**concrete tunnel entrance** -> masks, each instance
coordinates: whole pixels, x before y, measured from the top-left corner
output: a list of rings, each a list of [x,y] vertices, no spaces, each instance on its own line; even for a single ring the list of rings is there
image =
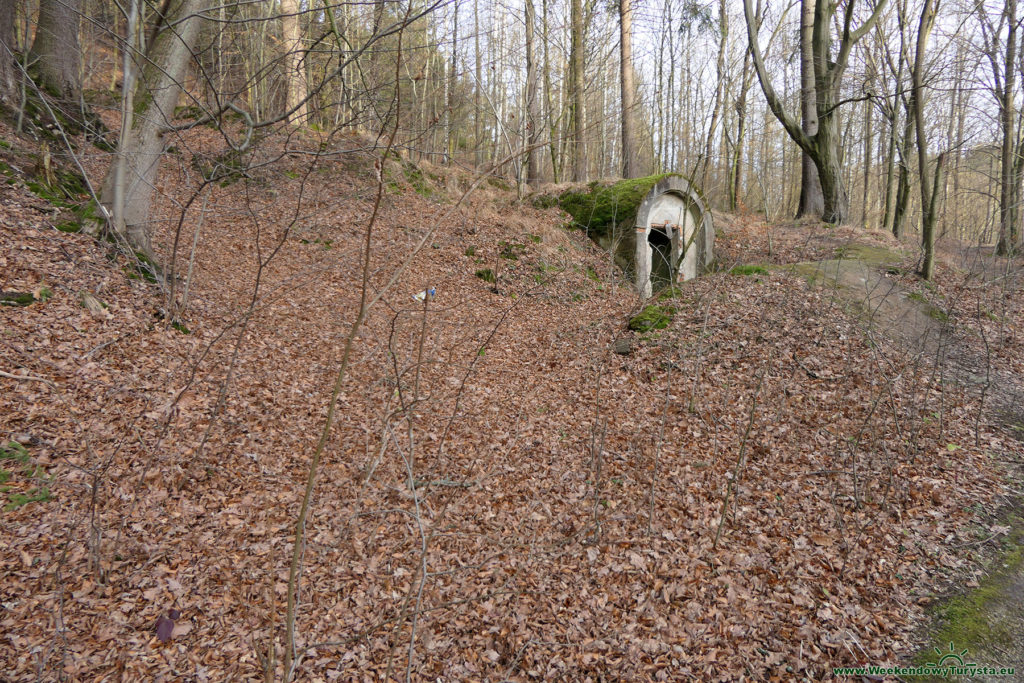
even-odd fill
[[[654,289],[698,277],[711,262],[714,233],[711,213],[703,198],[687,178],[679,174],[661,174],[642,178],[626,179],[611,183],[590,183],[584,188],[572,188],[561,193],[556,200],[558,206],[572,216],[572,226],[585,231],[588,237],[610,253],[627,278],[633,281],[638,292],[644,298],[650,297]],[[536,205],[548,208],[550,197],[541,197]]]
[[[638,292],[648,298],[655,289],[697,277],[712,259],[713,231],[710,211],[685,177],[673,175],[664,178],[652,187],[638,207],[635,222],[635,281]]]

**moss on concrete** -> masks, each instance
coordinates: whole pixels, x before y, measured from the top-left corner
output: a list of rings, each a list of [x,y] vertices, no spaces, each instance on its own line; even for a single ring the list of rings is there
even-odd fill
[[[641,178],[624,180],[611,184],[590,183],[585,190],[571,190],[564,193],[558,199],[559,206],[573,217],[571,227],[585,230],[591,235],[601,237],[611,235],[617,226],[634,221],[638,207],[650,190],[660,181],[671,174],[659,174]]]
[[[887,247],[862,244],[848,244],[835,249],[835,258],[845,260],[857,260],[872,265],[882,266],[895,265],[901,262],[903,257],[900,253]]]

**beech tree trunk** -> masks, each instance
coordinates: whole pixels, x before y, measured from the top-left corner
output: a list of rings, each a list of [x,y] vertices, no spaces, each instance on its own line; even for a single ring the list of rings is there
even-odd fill
[[[538,88],[538,70],[536,60],[535,37],[534,25],[536,20],[534,4],[533,0],[526,0],[525,24],[526,28],[526,65],[527,69],[526,104],[527,119],[526,124],[527,164],[527,184],[534,188],[540,183],[541,177],[540,169],[541,151],[536,145],[540,139],[541,118]]]
[[[78,35],[80,19],[80,0],[40,0],[37,29],[29,54],[30,72],[39,87],[54,98],[64,102],[77,104],[81,94],[80,60],[81,54]]]
[[[588,177],[586,152],[584,136],[585,118],[583,39],[584,24],[582,0],[571,0],[570,53],[571,97],[571,114],[569,142],[573,172],[573,179],[578,182],[585,182]]]
[[[0,106],[14,108],[16,101],[17,81],[15,77],[16,71],[14,63],[15,53],[14,25],[15,19],[15,7],[14,0],[0,0]]]
[[[758,28],[755,22],[751,0],[744,0],[743,4],[750,48],[760,84],[770,110],[793,140],[813,159],[819,175],[824,200],[823,221],[834,224],[844,223],[848,219],[849,201],[841,170],[842,150],[840,143],[838,113],[839,86],[853,46],[871,29],[886,6],[888,0],[879,0],[864,23],[856,29],[852,28],[853,2],[844,7],[845,17],[835,18],[836,4],[822,0],[815,3],[812,36],[815,100],[818,129],[814,135],[808,135],[798,121],[789,114],[772,84],[763,60],[757,38]],[[831,45],[834,19],[842,26],[838,49],[833,56]]]
[[[1005,11],[1007,16],[1008,32],[1006,42],[1005,71],[1000,103],[1000,121],[1003,133],[1000,175],[1000,225],[996,253],[1002,256],[1010,255],[1015,250],[1018,236],[1017,221],[1017,194],[1014,179],[1014,163],[1017,150],[1017,132],[1015,123],[1016,105],[1014,101],[1015,91],[1017,36],[1017,0],[1005,0]]]
[[[861,213],[861,222],[863,226],[867,227],[869,219],[870,195],[870,184],[872,164],[873,148],[873,140],[872,117],[874,105],[869,101],[865,101],[864,107],[865,111],[864,130],[863,136],[864,142],[863,189]]]
[[[901,139],[898,132],[900,104],[903,90],[903,77],[906,60],[904,58],[905,34],[900,22],[900,50],[898,56],[892,98],[886,100],[885,109],[889,127],[888,147],[886,161],[886,182],[884,204],[883,229],[892,232],[896,237],[900,237],[902,219],[897,217],[897,212],[901,212],[897,184],[897,176],[900,180],[900,190],[906,171],[906,141],[909,136],[911,118],[908,117],[906,126],[907,130]],[[899,157],[899,166],[897,170],[897,157]]]
[[[933,187],[928,161],[928,149],[924,117],[925,97],[923,81],[924,57],[929,35],[934,24],[936,11],[935,5],[938,0],[925,0],[921,15],[918,32],[914,65],[911,73],[912,83],[912,107],[917,135],[918,157],[922,218],[922,245],[924,252],[924,259],[920,275],[925,279],[931,279],[934,271],[934,258],[935,228],[937,220],[936,197],[942,171],[944,155],[940,155],[936,163]]]
[[[635,129],[635,101],[636,97],[632,61],[632,13],[629,0],[619,0],[620,26],[620,78],[621,100],[622,166],[622,174],[624,178],[636,178],[642,175]]]
[[[131,97],[126,130],[122,130],[118,156],[107,172],[101,195],[101,202],[111,218],[113,229],[135,249],[151,257],[150,206],[160,162],[165,150],[164,135],[169,124],[192,54],[192,49],[199,27],[199,0],[167,0],[165,16],[150,43],[144,59],[140,59],[141,68]]]
[[[483,164],[484,156],[484,150],[482,144],[483,135],[482,130],[483,110],[481,100],[481,95],[483,87],[482,78],[482,55],[480,47],[479,8],[479,0],[474,0],[474,54],[475,58],[474,101],[474,165],[479,168]]]
[[[458,75],[457,68],[458,46],[458,34],[459,4],[456,0],[453,4],[453,20],[452,49],[450,57],[449,76],[447,83],[447,102],[445,114],[446,123],[445,128],[446,137],[445,154],[445,162],[450,165],[457,146],[458,136],[455,130],[455,117],[457,104],[455,94]]]
[[[716,88],[712,112],[704,148],[698,163],[698,174],[702,186],[707,188],[709,170],[713,148],[713,143],[721,115],[724,101],[726,77],[726,70],[725,57],[728,39],[728,13],[726,0],[720,0],[719,7],[719,42],[716,63]]]
[[[286,107],[289,113],[289,122],[300,125],[306,123],[308,116],[308,107],[305,101],[308,93],[308,85],[305,70],[301,30],[299,18],[300,4],[297,0],[280,0],[282,28],[282,35],[285,52]]]
[[[803,132],[812,138],[818,131],[818,121],[815,85],[813,36],[815,0],[801,0],[800,48],[801,112]],[[796,218],[807,216],[821,218],[824,213],[824,196],[816,165],[812,157],[805,151],[801,151],[801,188]]]

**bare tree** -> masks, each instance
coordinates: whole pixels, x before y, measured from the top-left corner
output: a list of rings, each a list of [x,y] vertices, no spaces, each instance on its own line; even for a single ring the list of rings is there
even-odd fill
[[[815,82],[813,33],[814,29],[815,0],[801,0],[800,39],[800,76],[801,86],[800,95],[802,127],[805,134],[812,136],[817,135],[818,127]],[[824,197],[814,160],[807,151],[801,150],[801,186],[797,217],[809,216],[820,218],[824,213]]]
[[[574,180],[579,182],[586,181],[588,176],[586,147],[584,134],[585,122],[584,48],[584,21],[582,0],[571,0],[570,46],[570,70],[571,112],[569,142]]]
[[[924,111],[926,100],[923,80],[924,60],[928,39],[935,22],[939,0],[925,0],[919,23],[914,64],[912,71],[912,107],[917,135],[917,145],[922,213],[922,228],[921,235],[924,257],[921,274],[924,279],[931,279],[934,269],[935,226],[937,221],[936,198],[942,172],[944,154],[939,155],[935,165],[934,186],[929,166],[927,138],[924,120]]]
[[[158,170],[166,146],[165,137],[192,54],[192,47],[199,28],[199,0],[168,0],[141,64],[137,80],[128,77],[134,70],[129,67],[126,71],[122,126],[118,147],[118,156],[106,175],[101,195],[101,202],[111,220],[113,231],[127,239],[133,249],[151,258],[149,219],[151,201]],[[125,62],[129,66],[134,55],[129,45]]]
[[[619,0],[620,38],[620,78],[621,100],[621,125],[622,141],[621,145],[622,165],[623,178],[634,178],[642,176],[635,126],[636,95],[632,59],[632,11],[629,0]]]
[[[0,0],[0,106],[13,108],[15,101],[16,84],[15,73],[15,50],[14,25],[16,13],[14,0]]]
[[[984,54],[990,66],[994,84],[992,90],[999,108],[999,121],[1002,135],[999,181],[999,227],[997,250],[998,255],[1009,255],[1015,250],[1018,239],[1018,186],[1015,182],[1014,163],[1019,151],[1015,98],[1018,42],[1017,0],[1005,0],[998,25],[993,25],[983,2],[976,3],[975,7],[981,26]],[[1001,35],[1004,25],[1006,30],[1005,44],[1000,46]]]
[[[286,75],[286,106],[289,113],[289,121],[298,124],[304,124],[308,117],[307,97],[308,91],[308,82],[306,77],[304,53],[302,46],[302,33],[300,25],[300,14],[301,10],[299,0],[280,0],[282,32],[285,53]]]
[[[526,129],[527,155],[527,183],[532,187],[536,187],[541,178],[540,170],[541,152],[535,147],[540,139],[541,118],[538,88],[538,73],[535,44],[535,24],[536,18],[533,0],[526,0],[525,22],[526,26],[526,101],[526,110],[527,114]]]
[[[753,60],[768,106],[790,136],[814,161],[821,183],[824,200],[823,219],[830,223],[843,223],[848,219],[849,199],[842,174],[840,136],[838,116],[840,82],[847,65],[852,48],[874,25],[888,0],[879,0],[868,18],[855,30],[852,24],[856,4],[854,0],[848,2],[839,21],[841,32],[838,50],[832,55],[832,26],[838,6],[826,0],[816,0],[812,37],[815,95],[815,110],[818,121],[818,130],[812,135],[807,133],[792,115],[788,112],[773,86],[763,60],[758,42],[757,27],[751,0],[744,0],[744,9]]]

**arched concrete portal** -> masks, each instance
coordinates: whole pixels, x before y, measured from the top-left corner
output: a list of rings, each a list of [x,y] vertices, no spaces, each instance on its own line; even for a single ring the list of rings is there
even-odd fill
[[[696,277],[711,261],[714,235],[710,211],[685,177],[671,174],[654,185],[638,207],[635,224],[635,270],[637,291],[646,298],[652,295],[652,271],[658,271],[653,260],[658,251],[652,247],[652,230],[662,233],[671,242],[671,253],[666,276],[676,282]],[[654,242],[663,242],[664,238],[656,233]]]

